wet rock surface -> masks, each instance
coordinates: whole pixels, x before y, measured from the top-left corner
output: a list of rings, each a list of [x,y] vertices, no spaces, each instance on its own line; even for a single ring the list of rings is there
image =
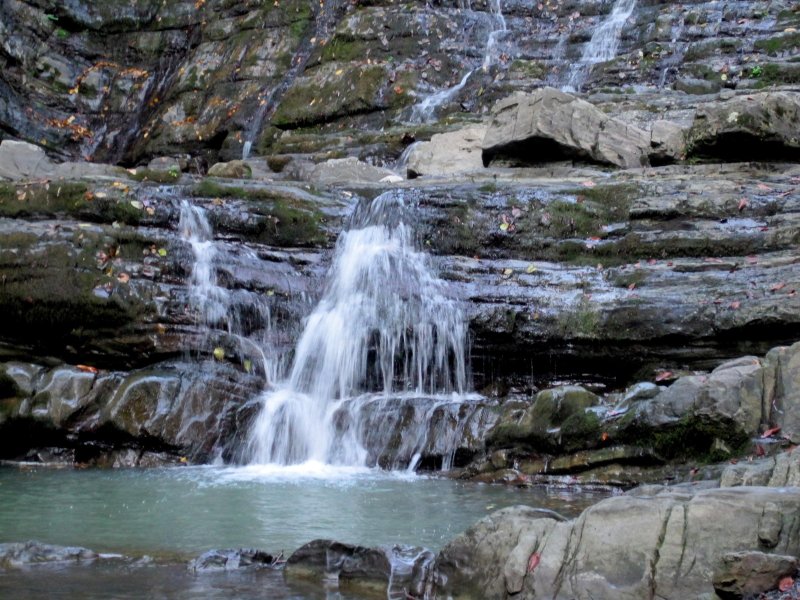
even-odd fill
[[[6,543],[0,544],[0,569],[15,569],[38,564],[51,563],[81,562],[92,561],[100,557],[100,555],[88,549],[80,547],[60,546],[42,543],[34,541],[16,543]]]

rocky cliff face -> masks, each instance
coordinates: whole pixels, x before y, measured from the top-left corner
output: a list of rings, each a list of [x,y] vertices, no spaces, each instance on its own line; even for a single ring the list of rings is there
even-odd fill
[[[261,152],[321,151],[370,155],[382,161],[399,155],[403,134],[424,135],[426,120],[471,119],[487,112],[495,100],[517,90],[530,90],[543,85],[578,85],[584,91],[650,90],[708,94],[724,88],[750,89],[800,82],[797,54],[800,16],[793,2],[638,2],[621,29],[616,57],[600,62],[584,55],[586,44],[614,6],[607,0],[528,2],[350,2],[262,1],[186,0],[164,3],[151,1],[91,3],[8,0],[0,10],[0,122],[3,135],[30,140],[57,156],[134,163],[154,155],[188,152],[213,159],[239,156],[246,141]],[[454,87],[464,79],[464,85],[432,104],[439,106],[426,113],[412,109],[434,94]],[[320,140],[319,132],[333,134]]]
[[[356,203],[393,188],[414,211],[417,240],[432,253],[449,290],[463,300],[469,321],[473,383],[486,398],[460,412],[433,407],[423,418],[434,424],[422,464],[435,467],[450,461],[436,435],[458,436],[456,464],[482,457],[469,474],[518,477],[521,459],[531,474],[547,473],[550,457],[609,448],[592,410],[619,400],[609,396],[581,405],[571,423],[577,436],[542,436],[518,426],[534,411],[536,391],[554,383],[583,383],[600,392],[655,378],[662,384],[741,355],[759,355],[800,338],[798,161],[798,8],[791,2],[638,3],[623,24],[615,57],[598,63],[584,56],[590,38],[615,11],[612,2],[483,3],[285,2],[56,3],[7,1],[0,9],[0,136],[31,140],[40,150],[3,140],[0,159],[0,203],[0,359],[0,454],[115,464],[236,457],[273,363],[246,340],[255,339],[287,360],[303,318],[320,293],[336,235]],[[717,438],[732,452],[744,451],[743,439],[785,422],[758,399],[748,398],[742,420],[699,384],[676,400],[667,424],[643,415],[646,427],[684,427],[695,409],[715,408],[712,429],[694,421],[698,455],[708,457]],[[209,318],[193,295],[199,258],[182,216],[187,205],[204,209],[213,233],[215,284],[226,295],[224,317]],[[396,410],[396,430],[386,431],[370,460],[386,466],[407,464],[400,431],[424,413]],[[640,453],[643,434],[635,421],[622,441],[626,447],[587,461],[630,464],[664,458],[657,452]],[[426,146],[416,145],[399,171],[419,178],[402,183],[356,157],[391,166],[404,148],[445,129]],[[246,148],[267,158],[218,167],[202,179],[208,161],[241,156]],[[85,158],[129,165],[160,157],[136,171],[84,162],[55,164],[50,159]],[[588,101],[545,88],[544,84],[578,87]],[[495,103],[514,91],[535,93]],[[561,473],[586,468],[568,460]]]

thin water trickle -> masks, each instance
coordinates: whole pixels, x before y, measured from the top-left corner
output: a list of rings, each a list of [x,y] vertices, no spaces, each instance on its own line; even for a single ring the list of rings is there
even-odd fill
[[[571,69],[567,83],[561,89],[565,91],[580,92],[592,68],[596,64],[611,60],[616,57],[617,51],[619,46],[622,29],[636,7],[637,0],[616,0],[608,17],[595,30],[590,41],[585,46],[580,60]]]
[[[453,99],[465,86],[477,69],[471,69],[464,74],[458,83],[448,88],[432,93],[416,104],[412,108],[410,119],[410,123],[422,123],[431,121],[435,119],[437,109]],[[498,59],[498,46],[500,38],[507,32],[507,24],[502,11],[501,0],[489,0],[489,17],[491,21],[490,30],[486,41],[481,69],[487,71]],[[459,9],[463,11],[471,11],[470,3],[459,3]]]
[[[243,290],[230,290],[218,283],[218,265],[231,262],[224,249],[214,240],[213,231],[204,209],[186,201],[182,201],[179,225],[180,236],[191,246],[193,257],[192,269],[188,287],[190,307],[194,314],[199,328],[204,334],[197,342],[197,349],[200,354],[210,354],[217,346],[237,354],[247,372],[251,372],[258,364],[269,381],[277,380],[281,360],[271,352],[268,339],[271,328],[271,313],[268,300],[259,294]]]
[[[350,228],[342,233],[338,240],[326,292],[308,319],[295,351],[294,362],[287,380],[263,396],[263,407],[252,430],[250,440],[251,458],[254,463],[294,464],[309,461],[348,465],[362,465],[375,460],[377,440],[371,440],[370,431],[380,424],[371,422],[384,399],[397,395],[442,396],[444,402],[459,405],[467,388],[465,321],[457,301],[448,296],[443,282],[433,275],[427,255],[416,248],[401,191],[388,192],[356,208]],[[428,423],[421,409],[404,424],[408,438],[421,440],[411,448],[398,444],[409,458],[424,445]]]

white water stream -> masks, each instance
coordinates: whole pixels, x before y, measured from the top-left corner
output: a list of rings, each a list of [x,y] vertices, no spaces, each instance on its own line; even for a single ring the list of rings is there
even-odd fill
[[[571,68],[568,82],[561,89],[565,91],[580,92],[593,66],[599,63],[608,61],[616,57],[617,52],[623,27],[634,11],[636,4],[636,0],[616,0],[609,15],[597,28],[584,48],[580,61]]]
[[[428,95],[418,103],[412,107],[410,122],[415,123],[422,123],[431,121],[435,119],[437,109],[454,98],[465,86],[470,78],[478,69],[472,69],[465,73],[459,82],[455,85]],[[507,31],[507,24],[502,11],[501,0],[490,0],[489,6],[492,25],[486,41],[481,69],[486,71],[498,60],[498,43],[500,39]],[[460,10],[471,10],[470,3],[460,3]]]
[[[253,463],[366,465],[370,446],[390,444],[404,452],[406,466],[413,468],[429,431],[432,412],[446,405],[460,407],[467,384],[466,363],[466,325],[457,302],[447,296],[443,283],[432,274],[427,255],[416,248],[401,194],[388,192],[356,210],[350,230],[343,231],[338,241],[326,291],[307,321],[296,347],[293,364],[287,380],[264,394],[262,409],[249,436],[251,459]],[[390,440],[382,436],[397,419],[403,419],[404,440]],[[397,406],[398,398],[410,399],[423,395],[426,400]]]

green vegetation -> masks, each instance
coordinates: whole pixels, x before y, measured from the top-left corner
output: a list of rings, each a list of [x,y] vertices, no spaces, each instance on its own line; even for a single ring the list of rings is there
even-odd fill
[[[165,171],[149,169],[150,168],[137,168],[135,172],[129,175],[130,179],[141,182],[147,181],[162,184],[175,183],[180,177],[180,170],[176,167],[171,167],[169,170]]]
[[[250,201],[252,205],[247,208],[261,218],[256,222],[247,224],[241,233],[262,242],[282,246],[316,246],[326,243],[327,235],[323,228],[324,220],[323,215],[308,202],[287,196],[279,191],[262,188],[247,188],[223,185],[205,178],[190,192],[195,196],[221,198],[237,198]],[[243,227],[239,224],[218,222],[214,224],[225,228]],[[216,219],[225,218],[217,214]]]
[[[754,46],[756,50],[764,52],[768,54],[776,54],[800,46],[800,33],[793,32],[769,38],[761,39],[755,41]]]

